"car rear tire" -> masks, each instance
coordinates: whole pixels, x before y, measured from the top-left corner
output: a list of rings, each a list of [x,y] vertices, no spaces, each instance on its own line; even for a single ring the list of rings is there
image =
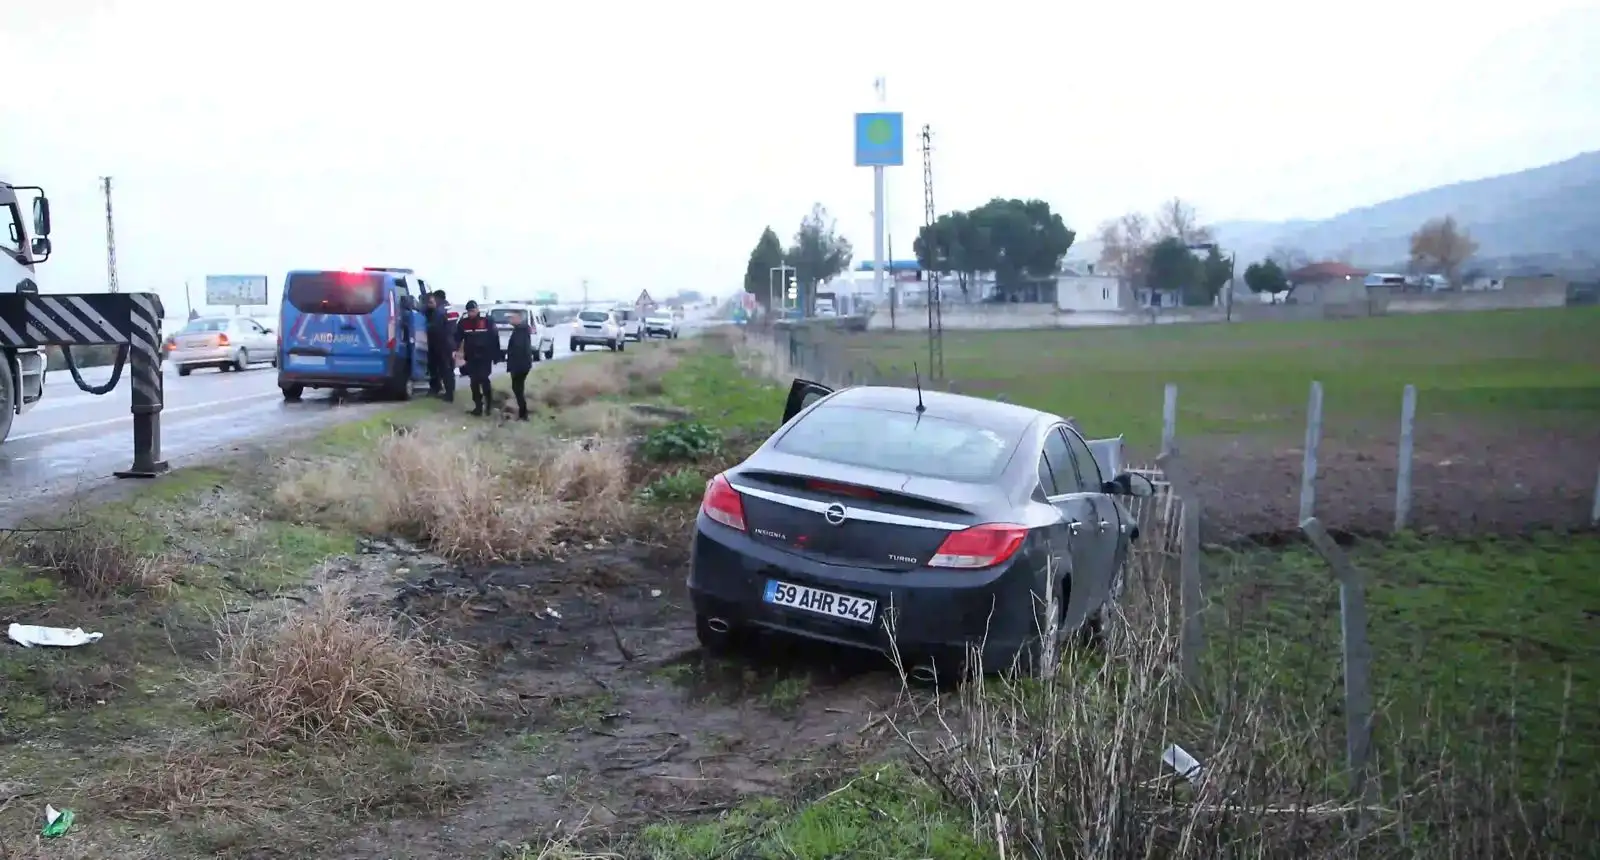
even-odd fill
[[[192,372],[192,367],[181,365],[177,366],[177,372],[180,377],[188,377]]]
[[[581,350],[580,346],[574,341],[569,341],[569,352],[580,352]]]
[[[246,371],[249,367],[249,354],[247,349],[241,348],[234,361],[234,365],[233,369],[238,372]]]
[[[552,342],[551,347],[547,349],[544,353],[544,358],[548,360],[553,360],[554,350],[554,346]]]
[[[280,386],[284,400],[288,402],[297,402],[301,400],[304,392],[304,386],[297,384],[286,385]]]

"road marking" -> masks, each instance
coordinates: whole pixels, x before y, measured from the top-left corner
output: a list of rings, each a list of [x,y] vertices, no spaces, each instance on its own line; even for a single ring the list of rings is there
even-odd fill
[[[130,420],[131,414],[118,417],[11,436],[6,441],[13,442],[34,438],[56,435],[110,425]],[[281,392],[273,391],[217,400],[177,407],[167,407],[163,409],[162,416],[209,408],[234,403],[271,398],[281,397]]]

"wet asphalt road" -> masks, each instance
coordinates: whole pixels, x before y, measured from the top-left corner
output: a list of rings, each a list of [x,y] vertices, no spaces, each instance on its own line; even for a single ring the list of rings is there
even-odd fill
[[[281,436],[311,433],[331,424],[363,418],[393,404],[355,399],[333,403],[327,391],[308,391],[300,403],[285,403],[276,384],[276,370],[266,364],[241,373],[196,368],[189,377],[179,377],[172,367],[165,368],[165,406],[161,417],[162,455],[174,467],[190,464],[211,454]],[[132,425],[126,372],[114,391],[99,397],[80,391],[66,370],[50,372],[44,399],[14,422],[10,437],[0,447],[0,507],[32,496],[102,483],[132,463]],[[82,370],[85,382],[93,386],[109,380],[110,368],[99,367]],[[555,359],[569,358],[564,329],[557,331]],[[460,380],[461,396],[466,394],[465,380]]]
[[[66,370],[50,372],[44,398],[27,413],[16,418],[10,437],[0,447],[0,516],[44,495],[85,489],[111,481],[113,472],[130,467],[132,460],[132,428],[129,386],[125,375],[114,391],[99,397],[80,391]],[[301,403],[285,403],[276,384],[276,371],[266,364],[241,373],[200,368],[181,378],[171,366],[165,368],[165,404],[161,422],[163,456],[175,469],[248,445],[315,432],[332,424],[364,418],[394,404],[356,399],[333,403],[327,391],[307,391]],[[555,327],[555,359],[569,358],[567,325]],[[109,379],[110,367],[83,369],[84,382],[95,386]],[[458,380],[458,402],[465,398],[470,406],[465,380]],[[682,330],[688,334],[700,326],[690,321]]]

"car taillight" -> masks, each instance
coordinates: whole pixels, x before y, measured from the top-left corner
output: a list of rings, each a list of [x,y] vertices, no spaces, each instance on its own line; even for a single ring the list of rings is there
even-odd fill
[[[395,348],[396,340],[396,321],[395,316],[391,314],[388,321],[388,335],[386,348],[391,351]]]
[[[218,334],[216,337],[216,346],[225,347],[230,344],[229,337],[225,334]]]
[[[992,523],[975,526],[949,535],[928,563],[929,567],[965,569],[981,569],[995,566],[1009,560],[1018,550],[1028,535],[1028,529],[1021,525],[1006,523]]]
[[[175,338],[169,338],[164,345],[165,351],[173,351],[176,349],[176,345]]]
[[[702,503],[702,510],[710,519],[729,527],[742,531],[746,528],[741,496],[722,474],[718,474],[708,482]]]

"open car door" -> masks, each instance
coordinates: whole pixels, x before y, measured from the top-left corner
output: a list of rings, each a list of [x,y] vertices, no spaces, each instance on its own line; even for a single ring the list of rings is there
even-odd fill
[[[832,393],[833,389],[819,383],[797,378],[792,384],[787,400],[782,423],[786,423],[812,403]]]
[[[1124,471],[1125,465],[1123,453],[1123,437],[1119,436],[1114,438],[1085,440],[1087,445],[1097,461],[1103,476],[1108,476],[1107,480],[1120,474]]]

